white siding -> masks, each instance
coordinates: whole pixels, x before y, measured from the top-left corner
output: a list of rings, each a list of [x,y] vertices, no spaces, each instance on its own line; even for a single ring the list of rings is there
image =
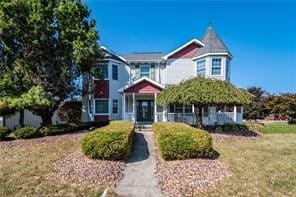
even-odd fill
[[[112,120],[117,119],[122,119],[122,94],[121,94],[117,91],[124,86],[128,84],[129,78],[129,67],[126,65],[120,62],[116,62],[111,60],[109,62],[109,87],[109,109],[110,115]],[[117,65],[118,67],[118,80],[113,80],[112,77],[112,65]],[[118,109],[118,114],[113,114],[112,111],[112,107],[113,99],[117,99],[119,108]]]
[[[184,80],[194,77],[196,73],[196,63],[190,59],[170,59],[167,61],[166,70],[166,84],[177,84]]]
[[[41,125],[42,121],[41,117],[33,114],[33,113],[27,110],[24,110],[24,124],[28,126],[38,127]],[[6,117],[6,127],[10,129],[14,129],[14,128],[19,126],[19,112],[18,112],[14,114],[14,115]],[[55,112],[52,118],[52,123],[54,124],[61,123],[60,119],[59,118]]]

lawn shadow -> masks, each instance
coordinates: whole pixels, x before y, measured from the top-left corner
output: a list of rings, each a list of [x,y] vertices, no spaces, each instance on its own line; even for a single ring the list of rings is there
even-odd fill
[[[213,149],[209,156],[210,161],[211,160],[215,160],[219,158],[220,157],[220,153]]]
[[[142,161],[148,159],[149,155],[149,151],[148,144],[143,134],[142,133],[138,133],[136,132],[134,136],[133,142],[133,146],[131,154],[128,160],[128,163],[132,163]]]
[[[233,136],[250,137],[259,137],[260,135],[259,133],[249,129],[247,126],[243,125],[239,125],[232,127],[230,127],[226,125],[222,125],[220,126],[216,126],[203,128],[207,131],[212,134],[220,134]]]

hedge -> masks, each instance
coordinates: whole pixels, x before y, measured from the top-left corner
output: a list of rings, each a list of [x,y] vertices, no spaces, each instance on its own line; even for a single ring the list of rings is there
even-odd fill
[[[205,131],[198,129],[192,127],[183,123],[168,122],[164,123],[153,123],[153,130],[159,149],[161,155],[163,159],[168,160],[178,160],[196,158],[204,158],[209,157],[213,149],[212,146],[212,139],[209,133]]]
[[[81,144],[82,152],[89,157],[94,159],[111,160],[127,160],[132,148],[132,143],[134,131],[134,125],[127,121],[112,121],[108,126],[102,127],[95,130],[90,133],[86,134],[86,135],[83,139]]]
[[[11,131],[8,129],[4,127],[0,127],[0,140],[6,139],[5,138],[6,136],[10,134]]]
[[[16,139],[27,139],[41,137],[42,135],[39,131],[39,130],[33,127],[25,127],[17,129],[16,129],[13,133]]]

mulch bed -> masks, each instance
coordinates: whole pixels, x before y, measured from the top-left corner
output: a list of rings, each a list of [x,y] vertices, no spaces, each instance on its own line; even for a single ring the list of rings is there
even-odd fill
[[[171,161],[165,161],[157,157],[157,170],[156,175],[158,179],[161,188],[165,196],[194,196],[206,191],[216,183],[226,177],[231,175],[231,173],[227,166],[218,160],[200,159],[181,160]]]
[[[66,140],[81,140],[87,131],[81,131],[79,132],[71,133],[60,135],[52,136],[48,136],[39,138],[29,139],[14,140],[6,141],[0,141],[0,148],[2,149],[7,148],[11,148],[18,147],[16,148],[22,147],[31,146],[39,144],[46,144],[53,143],[62,142]]]
[[[68,182],[72,184],[76,184],[88,186],[114,186],[123,176],[123,172],[125,167],[125,163],[120,161],[113,161],[97,160],[89,159],[85,156],[79,151],[73,153],[64,157],[55,164],[53,177],[58,179],[64,181]]]
[[[244,131],[226,132],[221,132],[209,131],[212,137],[214,142],[222,142],[239,141],[255,141],[261,139],[261,135],[259,132],[251,131]]]

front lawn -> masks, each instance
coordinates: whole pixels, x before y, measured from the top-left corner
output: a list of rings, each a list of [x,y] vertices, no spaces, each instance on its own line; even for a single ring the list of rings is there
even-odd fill
[[[35,140],[25,140],[6,142],[0,142],[0,196],[97,196],[101,193],[103,188],[88,187],[79,185],[74,185],[51,178],[54,170],[54,163],[63,156],[71,153],[76,150],[79,150],[79,142],[81,138],[80,134],[73,134],[73,137],[68,138],[64,136],[60,141],[58,136],[48,138],[52,138],[51,142],[46,142],[47,138],[33,139]]]
[[[266,134],[279,133],[296,133],[296,124],[279,123],[267,123],[269,124],[265,124],[265,126],[260,129],[261,132]]]
[[[261,140],[257,141],[251,141],[239,142],[235,141],[231,142],[214,142],[214,147],[220,154],[219,159],[227,164],[232,172],[232,176],[228,177],[223,180],[211,191],[206,194],[209,196],[296,196],[296,134],[270,134],[268,135],[263,135]]]

